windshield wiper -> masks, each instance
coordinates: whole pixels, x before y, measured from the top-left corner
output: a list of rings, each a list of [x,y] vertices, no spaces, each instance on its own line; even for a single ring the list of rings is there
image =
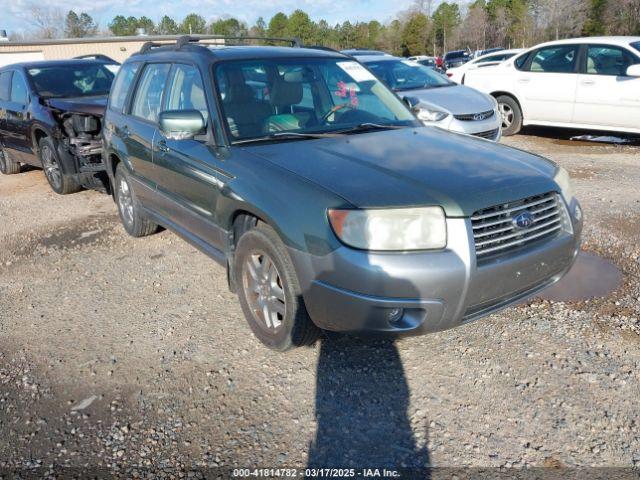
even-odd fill
[[[330,138],[342,136],[342,133],[324,133],[302,132],[277,132],[265,136],[239,140],[232,143],[237,144],[254,143],[269,141],[279,139],[306,139],[313,138],[311,139]]]
[[[340,130],[340,133],[351,133],[368,131],[373,130],[389,130],[402,129],[410,126],[405,125],[391,125],[379,124],[370,122],[366,122],[350,128],[344,130]]]

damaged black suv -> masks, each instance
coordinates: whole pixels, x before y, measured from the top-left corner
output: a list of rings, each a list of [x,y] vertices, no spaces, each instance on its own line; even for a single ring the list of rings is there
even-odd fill
[[[76,192],[83,187],[105,190],[108,182],[101,156],[102,148],[101,124],[108,95],[116,72],[119,66],[117,62],[102,59],[46,61],[14,64],[0,69],[0,171],[5,174],[19,173],[21,163],[43,168],[50,186],[56,193],[65,194]]]

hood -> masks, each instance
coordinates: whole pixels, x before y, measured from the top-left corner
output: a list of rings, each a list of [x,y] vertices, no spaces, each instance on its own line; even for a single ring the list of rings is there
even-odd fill
[[[471,88],[461,85],[433,88],[429,89],[411,90],[398,92],[399,97],[413,97],[418,98],[421,102],[446,111],[453,115],[478,113],[494,109],[495,105],[491,97],[488,95]]]
[[[246,151],[263,158],[329,190],[356,207],[376,207],[441,205],[450,217],[466,217],[479,209],[546,192],[559,190],[553,178],[557,167],[551,161],[522,151],[477,138],[448,132],[434,127],[422,127],[364,133],[335,138],[297,141],[242,147]]]
[[[45,100],[45,103],[51,107],[64,112],[73,113],[87,114],[102,117],[104,113],[107,103],[107,96],[96,96],[94,97],[60,98],[53,98]]]

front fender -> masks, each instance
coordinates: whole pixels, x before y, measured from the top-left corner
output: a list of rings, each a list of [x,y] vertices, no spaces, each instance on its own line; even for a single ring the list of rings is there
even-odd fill
[[[341,246],[330,227],[326,212],[328,208],[343,208],[352,206],[342,198],[317,185],[265,160],[243,152],[240,158],[227,160],[230,174],[221,189],[216,208],[217,221],[225,230],[230,230],[237,213],[247,212],[265,221],[277,231],[285,244],[289,247],[316,255],[324,255]]]

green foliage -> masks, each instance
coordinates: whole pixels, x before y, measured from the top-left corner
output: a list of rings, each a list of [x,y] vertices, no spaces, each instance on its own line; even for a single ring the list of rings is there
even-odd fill
[[[116,36],[130,36],[135,35],[138,23],[138,19],[132,16],[126,17],[118,14],[112,21],[109,25],[110,31]]]
[[[308,14],[298,9],[293,12],[288,18],[287,24],[285,30],[285,36],[300,39],[303,44],[311,44],[315,43],[315,31],[316,27],[314,22],[312,22]]]
[[[268,25],[267,35],[270,37],[279,37],[277,38],[285,37],[287,33],[288,18],[283,12],[277,12],[271,19]]]
[[[71,9],[65,19],[65,24],[64,35],[68,38],[80,38],[95,35],[97,30],[97,26],[94,22],[91,16],[83,12],[79,15]]]
[[[173,35],[178,33],[179,29],[178,25],[175,20],[166,15],[161,19],[156,28],[156,33],[163,35]]]
[[[218,35],[231,36],[244,36],[248,35],[248,31],[247,26],[243,23],[234,18],[229,18],[225,19],[221,19],[217,20],[211,24],[210,29],[211,33]]]
[[[606,32],[606,26],[604,20],[604,15],[607,8],[607,0],[590,0],[589,5],[589,9],[586,22],[583,27],[583,35],[589,36],[604,35]]]
[[[430,27],[429,20],[426,15],[420,12],[413,13],[407,22],[402,32],[402,42],[405,55],[409,56],[423,54],[427,51],[427,43],[429,39]]]
[[[201,16],[195,13],[190,13],[185,17],[180,26],[180,33],[191,34],[203,34],[207,33],[207,29],[206,20]]]

